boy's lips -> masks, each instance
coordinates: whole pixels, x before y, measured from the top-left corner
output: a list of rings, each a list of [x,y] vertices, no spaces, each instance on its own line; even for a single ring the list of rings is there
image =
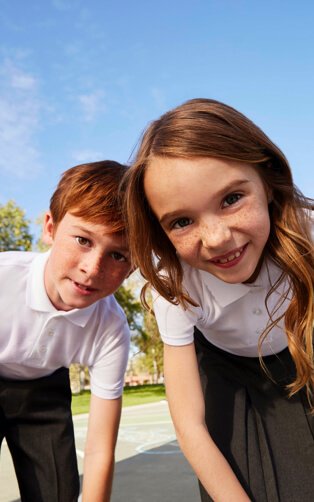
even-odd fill
[[[97,291],[96,288],[79,283],[75,281],[72,281],[75,287],[81,291],[83,292],[90,293]]]
[[[240,258],[247,247],[248,243],[243,246],[235,249],[230,252],[223,255],[218,256],[209,260],[212,263],[223,266],[229,264],[231,265],[232,262],[237,262],[239,258]]]

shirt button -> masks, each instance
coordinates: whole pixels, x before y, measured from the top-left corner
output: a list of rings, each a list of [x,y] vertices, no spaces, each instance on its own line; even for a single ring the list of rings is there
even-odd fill
[[[54,334],[54,330],[50,329],[47,334],[49,336],[53,336]]]
[[[262,314],[262,310],[259,308],[254,308],[253,310],[253,314],[257,315],[261,315]]]
[[[43,345],[39,347],[39,352],[43,354],[47,352],[47,347]]]

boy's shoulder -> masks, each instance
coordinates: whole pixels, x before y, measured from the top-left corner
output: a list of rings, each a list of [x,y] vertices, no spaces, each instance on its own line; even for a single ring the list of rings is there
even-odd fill
[[[0,266],[11,267],[19,266],[23,266],[28,267],[39,253],[26,251],[6,251],[4,252],[0,252]]]
[[[118,319],[124,323],[126,319],[126,315],[120,304],[118,302],[113,294],[110,295],[105,297],[97,301],[96,303],[99,307],[99,311],[103,314],[105,322],[107,323],[108,319],[108,315],[118,320]]]

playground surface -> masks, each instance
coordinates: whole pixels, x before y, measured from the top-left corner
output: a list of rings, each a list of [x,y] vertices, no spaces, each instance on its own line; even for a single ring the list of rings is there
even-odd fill
[[[199,497],[197,481],[187,462],[180,451],[175,435],[166,400],[157,403],[123,408],[121,422],[116,451],[116,467],[111,502],[121,502],[127,500],[131,502],[191,502],[198,501]],[[5,441],[1,450],[0,473],[0,502],[20,502],[19,492],[10,455]],[[86,437],[88,415],[74,415],[74,424],[79,471],[82,480],[85,436]]]

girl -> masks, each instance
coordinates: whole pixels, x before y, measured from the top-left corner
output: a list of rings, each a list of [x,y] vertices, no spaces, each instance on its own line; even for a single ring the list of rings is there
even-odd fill
[[[313,279],[314,271],[311,203],[294,187],[288,162],[282,153],[257,126],[233,108],[213,100],[194,99],[165,114],[148,127],[142,139],[133,166],[127,174],[127,209],[133,258],[148,282],[143,292],[144,303],[147,286],[152,286],[155,293],[154,310],[164,344],[164,362],[165,380],[170,409],[180,446],[199,478],[202,501],[310,502],[314,500],[314,426],[312,394],[314,385],[313,342]]]

